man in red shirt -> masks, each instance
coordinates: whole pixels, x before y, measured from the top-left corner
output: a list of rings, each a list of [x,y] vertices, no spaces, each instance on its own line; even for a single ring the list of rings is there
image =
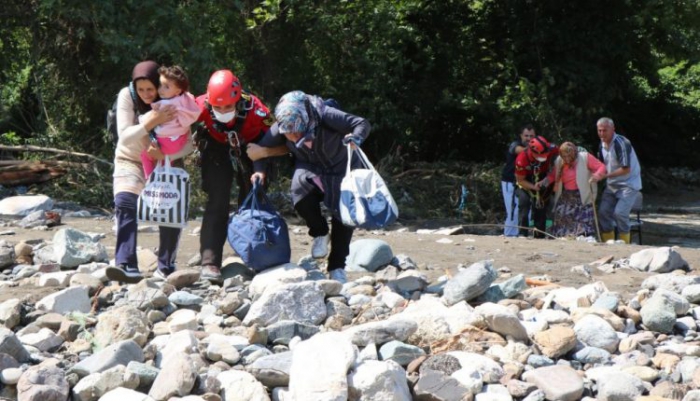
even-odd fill
[[[238,78],[230,70],[220,70],[213,73],[208,84],[207,92],[195,99],[202,112],[198,120],[202,125],[197,131],[196,143],[201,157],[201,168],[202,188],[207,195],[200,236],[200,247],[202,271],[202,278],[215,282],[220,282],[223,247],[226,240],[230,197],[234,172],[238,188],[238,204],[240,205],[252,188],[249,178],[253,171],[251,156],[256,159],[264,157],[276,156],[288,153],[287,147],[269,148],[256,147],[256,152],[248,154],[248,145],[260,140],[274,122],[274,118],[267,107],[255,96],[243,90]]]
[[[529,141],[527,149],[518,155],[515,162],[515,174],[518,187],[516,191],[519,203],[518,218],[521,236],[527,237],[527,231],[525,227],[529,227],[529,220],[528,216],[531,208],[535,226],[534,238],[541,238],[545,236],[547,214],[551,204],[553,188],[553,183],[549,183],[546,177],[553,165],[559,152],[557,146],[549,143],[543,136],[536,136]]]

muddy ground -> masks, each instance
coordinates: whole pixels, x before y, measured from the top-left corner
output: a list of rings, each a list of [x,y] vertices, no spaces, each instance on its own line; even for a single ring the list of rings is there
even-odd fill
[[[578,287],[590,282],[599,280],[604,282],[610,290],[619,292],[628,296],[639,290],[641,282],[650,274],[621,269],[612,274],[607,274],[592,268],[592,278],[571,271],[571,267],[592,262],[609,255],[615,260],[629,257],[632,253],[650,246],[675,245],[692,269],[700,269],[700,193],[691,190],[665,196],[647,196],[645,203],[643,234],[644,245],[621,245],[595,244],[571,240],[539,240],[523,238],[507,238],[495,234],[496,228],[485,229],[481,226],[464,226],[464,233],[456,235],[441,235],[418,233],[421,229],[462,226],[459,221],[404,222],[388,231],[378,232],[356,231],[355,238],[379,238],[389,243],[395,254],[407,254],[432,281],[445,273],[446,269],[492,258],[497,269],[507,267],[514,274],[522,273],[529,277],[546,275],[559,284]],[[63,224],[83,231],[105,233],[106,237],[101,241],[113,256],[115,239],[112,229],[114,223],[108,218],[65,218]],[[182,268],[199,249],[199,236],[191,234],[199,225],[200,221],[191,221],[182,238],[177,263]],[[310,252],[310,239],[298,220],[290,219],[293,262]],[[36,299],[54,290],[22,286],[2,290],[0,301],[14,297]],[[42,238],[51,239],[59,226],[48,231],[38,231],[13,228],[16,234],[2,237],[7,241],[16,242],[20,240]],[[139,233],[139,246],[156,249],[158,233]],[[229,246],[225,244],[225,256],[235,255]],[[491,231],[493,235],[476,234]],[[351,278],[359,276],[351,273]]]

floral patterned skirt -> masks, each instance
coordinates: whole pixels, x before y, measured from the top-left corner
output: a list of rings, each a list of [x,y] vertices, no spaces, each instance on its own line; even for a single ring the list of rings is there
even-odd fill
[[[595,235],[595,230],[594,213],[592,204],[583,205],[581,199],[580,194],[578,190],[563,190],[554,209],[554,219],[552,227],[550,229],[550,233],[557,237],[565,237],[585,235],[586,236]]]

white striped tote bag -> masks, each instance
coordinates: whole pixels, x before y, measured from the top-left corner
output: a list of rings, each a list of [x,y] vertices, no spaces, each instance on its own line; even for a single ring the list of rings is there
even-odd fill
[[[157,164],[149,178],[147,183],[138,200],[138,208],[137,217],[139,222],[145,222],[169,227],[182,228],[186,227],[188,215],[190,191],[190,176],[183,168],[172,167],[169,157],[165,156],[164,162]]]

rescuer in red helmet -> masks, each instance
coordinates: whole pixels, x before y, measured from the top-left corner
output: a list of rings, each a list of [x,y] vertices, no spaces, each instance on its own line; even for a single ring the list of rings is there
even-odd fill
[[[557,146],[548,142],[543,136],[537,136],[529,140],[527,149],[518,155],[515,162],[515,174],[518,187],[516,191],[519,205],[518,218],[521,236],[527,236],[528,232],[530,209],[534,222],[535,229],[534,238],[541,238],[545,237],[547,214],[551,204],[553,188],[553,183],[548,182],[546,178],[551,168],[553,168],[554,162],[559,153]]]
[[[249,178],[253,171],[251,158],[276,156],[288,153],[287,147],[269,148],[255,147],[259,151],[251,155],[248,145],[258,141],[272,126],[274,119],[269,110],[256,96],[244,90],[238,78],[229,70],[218,70],[211,75],[207,88],[207,92],[195,99],[202,112],[198,120],[201,124],[196,134],[197,149],[200,153],[202,188],[207,195],[200,236],[200,248],[202,271],[202,278],[215,282],[221,282],[221,268],[223,248],[226,240],[230,197],[234,173],[239,190],[237,203],[240,205],[252,187]]]

